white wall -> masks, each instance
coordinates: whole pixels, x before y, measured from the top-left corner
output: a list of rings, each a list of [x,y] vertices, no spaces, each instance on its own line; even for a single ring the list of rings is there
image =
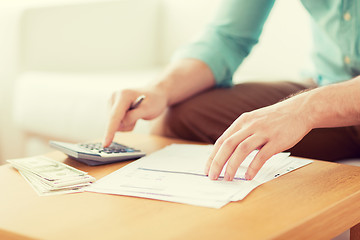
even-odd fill
[[[18,55],[17,43],[18,35],[18,28],[17,28],[19,16],[19,11],[11,7],[5,7],[0,5],[0,80],[0,165],[2,161],[10,156],[16,157],[21,156],[23,152],[21,148],[4,147],[10,145],[7,143],[16,143],[13,145],[17,146],[16,142],[22,142],[22,135],[14,123],[12,118],[13,98],[14,79],[15,79],[18,73],[19,60]]]
[[[309,56],[312,46],[312,41],[309,17],[307,12],[298,0],[277,0],[272,11],[269,16],[268,21],[264,24],[264,29],[259,42],[254,48],[250,55],[243,63],[240,67],[236,75],[236,81],[255,80],[288,80],[301,81],[303,77],[306,77],[312,66]]]

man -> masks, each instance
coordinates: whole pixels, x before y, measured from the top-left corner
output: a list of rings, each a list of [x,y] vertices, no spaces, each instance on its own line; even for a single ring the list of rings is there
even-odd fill
[[[312,83],[275,82],[271,83],[244,83],[232,87],[232,75],[257,42],[264,23],[274,3],[270,0],[225,0],[214,20],[196,41],[177,51],[173,61],[162,76],[159,82],[150,88],[139,90],[125,90],[114,94],[112,98],[112,112],[103,146],[109,146],[116,131],[131,131],[138,119],[153,119],[161,115],[166,111],[154,132],[162,135],[212,143],[216,144],[204,170],[211,179],[216,180],[227,162],[224,180],[232,180],[239,166],[247,155],[255,149],[259,151],[246,172],[246,179],[252,179],[267,160],[273,155],[282,151],[290,151],[292,155],[333,161],[343,158],[360,157],[360,151],[360,103],[360,54],[360,16],[360,4],[355,0],[302,0],[303,4],[312,17],[314,38],[314,64],[317,72]],[[128,111],[130,104],[140,95],[146,95],[145,99],[138,108]]]

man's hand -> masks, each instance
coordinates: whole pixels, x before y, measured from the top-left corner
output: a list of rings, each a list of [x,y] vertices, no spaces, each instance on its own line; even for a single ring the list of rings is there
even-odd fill
[[[134,128],[136,123],[138,119],[150,120],[155,118],[161,114],[165,110],[167,106],[167,99],[164,93],[160,90],[154,87],[149,90],[131,90],[129,89],[116,92],[111,96],[110,102],[111,110],[110,117],[105,137],[103,141],[103,146],[108,147],[111,143],[115,135],[116,131],[130,131]],[[145,95],[146,97],[137,108],[130,110],[129,109],[131,105],[140,95]]]
[[[227,162],[224,179],[229,181],[233,180],[237,170],[248,154],[254,150],[259,149],[259,151],[249,166],[245,176],[247,180],[253,179],[260,169],[269,158],[274,155],[290,148],[300,141],[312,128],[310,124],[311,120],[305,111],[306,105],[300,97],[300,95],[274,105],[243,114],[233,122],[233,123],[222,135],[216,142],[205,168],[205,172],[211,180],[216,180]]]
[[[103,141],[103,146],[106,147],[110,145],[114,137],[116,131],[130,131],[134,128],[135,124],[138,119],[150,120],[155,118],[165,111],[167,107],[178,103],[215,85],[215,80],[209,67],[202,61],[194,59],[183,59],[169,65],[160,78],[159,82],[150,88],[145,90],[125,90],[114,93],[110,99],[111,111],[110,118],[105,137]],[[132,103],[141,95],[145,95],[145,99],[136,109],[129,110]]]

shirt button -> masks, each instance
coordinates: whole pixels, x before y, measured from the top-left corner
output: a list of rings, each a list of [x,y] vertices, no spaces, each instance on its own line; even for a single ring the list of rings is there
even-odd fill
[[[351,14],[348,12],[346,12],[343,17],[345,19],[343,20],[349,21],[351,18]]]
[[[344,57],[344,61],[346,64],[350,64],[351,60],[348,56],[346,56]]]

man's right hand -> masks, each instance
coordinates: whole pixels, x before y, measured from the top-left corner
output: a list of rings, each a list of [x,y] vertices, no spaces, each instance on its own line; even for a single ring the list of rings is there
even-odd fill
[[[117,131],[129,131],[133,130],[138,119],[150,120],[155,118],[165,111],[167,107],[167,99],[166,95],[163,91],[155,87],[153,87],[148,90],[135,90],[129,89],[118,91],[113,93],[110,99],[110,105],[111,109],[110,116],[108,123],[105,137],[103,141],[103,147],[108,147],[113,140],[114,136]],[[131,105],[140,95],[145,95],[146,97],[137,108],[130,110],[129,109]]]

